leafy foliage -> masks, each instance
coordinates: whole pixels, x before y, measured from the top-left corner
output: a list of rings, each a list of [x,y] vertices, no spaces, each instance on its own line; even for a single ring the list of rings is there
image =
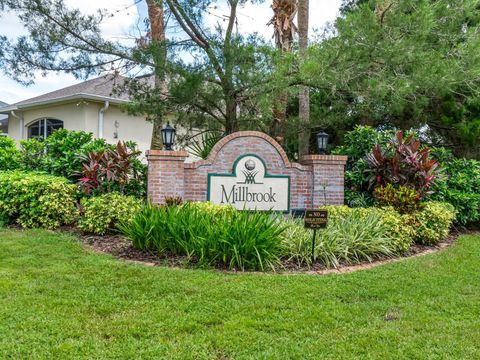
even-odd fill
[[[380,144],[384,148],[390,148],[390,140],[394,139],[395,133],[393,130],[381,130],[375,129],[369,126],[356,126],[354,129],[345,133],[343,145],[332,149],[332,154],[348,156],[345,172],[345,189],[346,187],[345,197],[348,204],[353,207],[364,207],[373,205],[373,201],[368,174],[366,174],[367,164],[364,158],[373,148],[376,144]]]
[[[203,133],[202,133],[193,137],[189,139],[189,152],[193,155],[202,159],[207,159],[212,149],[218,141],[222,138],[223,134],[217,131],[208,131]]]
[[[415,242],[426,245],[433,245],[444,239],[448,234],[455,218],[455,209],[450,203],[430,202],[426,202],[423,207],[422,210],[411,215],[407,215],[407,220],[414,229],[414,238]]]
[[[19,156],[16,144],[11,138],[0,136],[0,171],[5,170],[11,170],[18,169],[19,165],[18,156]]]
[[[81,157],[83,164],[82,176],[79,182],[80,187],[84,189],[86,194],[89,195],[92,193],[99,194],[116,190],[123,194],[127,185],[132,182],[141,182],[141,175],[133,165],[140,152],[134,150],[130,150],[125,143],[119,141],[114,149],[109,149],[99,152],[91,152],[86,156]]]
[[[167,251],[179,255],[185,255],[189,259],[203,265],[218,265],[225,266],[231,269],[252,270],[274,268],[277,264],[281,249],[280,235],[284,231],[284,227],[273,214],[258,212],[238,211],[229,206],[216,206],[206,203],[187,203],[181,206],[159,207],[149,205],[145,206],[142,211],[135,216],[131,224],[121,224],[120,229],[133,243],[135,247],[144,250],[155,250],[161,254]]]
[[[480,162],[475,160],[457,159],[450,159],[442,163],[443,175],[441,179],[434,185],[432,199],[450,203],[455,207],[457,213],[456,218],[456,222],[461,225],[471,225],[480,221]]]
[[[425,147],[421,148],[421,142],[417,140],[411,135],[404,139],[403,132],[398,131],[396,135],[396,141],[391,144],[395,147],[392,155],[388,150],[383,150],[379,144],[375,145],[372,152],[366,156],[366,161],[368,165],[367,171],[371,172],[370,184],[376,186],[381,186],[389,184],[393,184],[410,187],[418,192],[419,199],[424,197],[438,175],[438,161],[429,158],[429,148]]]
[[[43,164],[45,154],[45,142],[33,138],[26,140],[21,140],[20,143],[21,146],[19,155],[20,169],[27,171],[44,171]]]
[[[83,204],[83,215],[79,222],[79,228],[84,231],[102,235],[107,233],[116,231],[118,223],[129,224],[135,214],[141,210],[142,201],[130,196],[124,196],[113,192],[86,199]]]
[[[64,178],[35,173],[29,173],[18,171],[8,172],[0,172],[0,213],[1,217],[8,218],[10,222],[18,224],[25,228],[40,227],[50,229],[58,228],[59,226],[72,223],[76,220],[77,214],[75,197],[76,187],[68,182],[68,180]]]
[[[477,0],[454,1],[407,0],[403,1],[348,1],[344,4],[355,11],[347,11],[343,17],[338,17],[332,30],[310,49],[310,59],[301,66],[300,75],[304,82],[311,85],[314,93],[312,107],[323,110],[319,123],[341,135],[341,131],[350,129],[356,124],[368,124],[374,127],[381,126],[395,127],[401,129],[422,128],[432,141],[432,145],[451,144],[456,156],[479,157],[480,153],[478,142],[480,138],[480,104],[478,95],[480,87],[477,75],[480,64],[478,56],[479,42],[478,32],[480,19]]]
[[[328,267],[337,267],[343,264],[350,264],[364,262],[405,252],[410,246],[412,242],[412,235],[410,227],[404,223],[401,215],[392,209],[362,208],[349,208],[345,206],[328,206],[329,214],[329,222],[327,228],[318,232],[315,253],[315,260]],[[286,259],[295,263],[300,266],[312,266],[311,252],[312,238],[312,232],[304,228],[301,221],[292,219],[288,221],[289,226],[283,235],[283,241],[286,251]]]
[[[413,189],[405,186],[395,186],[391,184],[387,184],[386,186],[379,186],[375,188],[373,195],[378,206],[383,207],[387,206],[391,206],[401,214],[411,213],[417,210],[419,206],[420,202],[420,197],[418,193]]]
[[[44,142],[45,146],[45,155],[42,160],[42,169],[51,174],[65,177],[73,181],[78,180],[78,173],[82,167],[82,162],[81,157],[91,151],[100,151],[112,147],[103,139],[93,139],[93,134],[83,131],[71,131],[63,129],[58,129],[51,134]]]

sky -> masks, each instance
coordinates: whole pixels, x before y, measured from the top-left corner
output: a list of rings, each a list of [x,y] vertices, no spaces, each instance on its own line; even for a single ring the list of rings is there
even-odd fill
[[[145,15],[145,6],[141,3],[136,6],[134,0],[85,0],[65,0],[66,6],[78,8],[84,12],[95,12],[101,2],[101,7],[116,10],[116,15],[108,19],[102,27],[104,37],[125,42],[132,41],[129,36],[136,27],[140,18]],[[0,71],[0,100],[10,104],[81,82],[71,75],[50,73],[45,78],[39,74],[36,78],[34,84],[26,87],[5,76]],[[249,4],[239,9],[238,14],[239,31],[246,34],[256,32],[268,39],[272,38],[273,28],[266,25],[273,13],[270,7],[271,2],[267,0],[262,4]],[[310,20],[311,34],[313,35],[315,30],[321,30],[328,22],[333,22],[338,14],[341,0],[310,0]],[[27,32],[13,14],[3,13],[0,16],[0,35],[5,35],[10,38],[14,38]],[[211,10],[206,16],[206,24],[213,26],[218,22],[222,23],[222,15],[227,15],[226,6],[219,0],[219,5]]]

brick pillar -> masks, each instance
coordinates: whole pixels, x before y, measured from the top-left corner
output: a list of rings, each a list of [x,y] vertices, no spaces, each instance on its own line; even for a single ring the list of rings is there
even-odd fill
[[[312,189],[312,207],[316,208],[325,204],[330,205],[344,205],[344,171],[347,160],[347,156],[329,155],[307,155],[302,158],[301,162],[312,167],[313,186]]]
[[[154,204],[161,204],[165,203],[165,198],[172,197],[179,197],[184,198],[185,191],[184,186],[185,181],[184,176],[184,163],[189,154],[185,151],[175,151],[147,150],[148,170],[148,199]]]

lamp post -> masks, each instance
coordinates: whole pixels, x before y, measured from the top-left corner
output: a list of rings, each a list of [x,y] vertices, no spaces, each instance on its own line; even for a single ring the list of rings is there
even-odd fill
[[[167,121],[167,125],[161,130],[163,143],[166,151],[167,150],[172,151],[175,140],[176,133],[176,129],[174,128]]]
[[[326,154],[327,147],[328,143],[329,135],[322,130],[316,135],[317,139],[317,147],[319,154],[323,154],[322,155]]]

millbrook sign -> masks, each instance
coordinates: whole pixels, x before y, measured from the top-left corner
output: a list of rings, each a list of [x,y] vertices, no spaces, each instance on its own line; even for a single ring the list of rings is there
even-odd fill
[[[216,204],[232,204],[236,209],[290,211],[290,176],[284,175],[269,175],[264,162],[258,155],[252,154],[247,154],[240,157],[234,162],[232,174],[220,174],[212,173],[208,175],[207,201],[208,200]]]
[[[154,204],[163,204],[170,198],[180,198],[184,201],[210,201],[217,204],[231,204],[238,209],[274,210],[283,212],[317,208],[326,204],[340,205],[344,203],[344,168],[348,157],[336,155],[305,155],[297,162],[291,162],[283,148],[272,138],[266,134],[255,131],[241,131],[224,136],[212,149],[207,159],[198,160],[191,162],[186,161],[189,155],[186,151],[150,150],[147,155],[148,163],[148,198]]]

